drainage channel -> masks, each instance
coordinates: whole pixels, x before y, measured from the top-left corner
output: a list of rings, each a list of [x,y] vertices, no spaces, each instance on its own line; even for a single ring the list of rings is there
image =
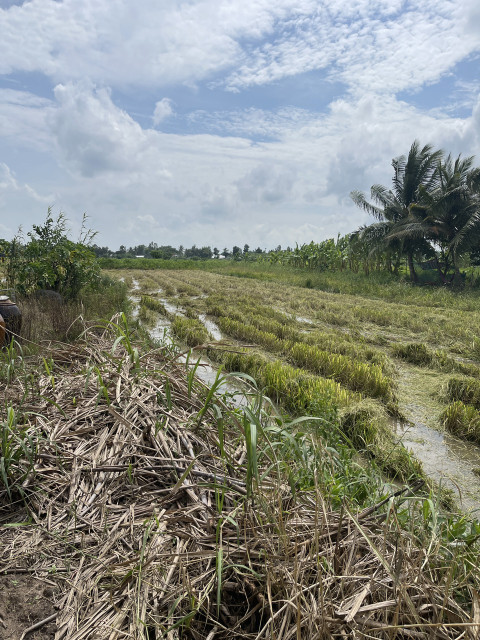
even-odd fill
[[[238,407],[245,407],[250,405],[248,396],[253,392],[248,385],[227,374],[224,374],[218,389],[218,395],[229,394],[229,402]],[[176,342],[171,332],[171,321],[166,317],[160,317],[154,327],[143,326],[152,338],[161,342],[167,346],[173,346]],[[189,364],[196,367],[196,376],[210,388],[217,379],[218,371],[212,364],[203,358],[189,356]],[[199,318],[215,341],[220,341],[224,338],[218,326],[203,313]],[[163,298],[158,298],[169,314],[173,315],[177,314],[184,315],[180,307]],[[133,304],[133,317],[138,319],[140,296],[131,295],[130,299]],[[187,354],[180,354],[176,360],[180,363],[187,363]],[[138,289],[138,283],[134,280],[132,290]]]
[[[480,448],[473,444],[462,441],[447,433],[443,433],[419,421],[408,424],[395,421],[393,428],[406,448],[411,450],[415,456],[422,464],[427,475],[431,477],[442,486],[453,490],[463,508],[480,512],[480,479],[473,470],[480,468]]]

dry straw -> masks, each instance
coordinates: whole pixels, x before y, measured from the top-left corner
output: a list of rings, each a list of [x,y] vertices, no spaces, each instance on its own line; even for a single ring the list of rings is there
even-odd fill
[[[292,495],[279,471],[267,471],[260,459],[258,473],[246,473],[262,435],[260,423],[245,430],[245,419],[196,383],[192,387],[185,372],[159,351],[139,355],[125,331],[85,334],[84,343],[52,349],[49,369],[37,379],[39,394],[29,393],[21,418],[24,427],[38,438],[37,462],[22,483],[25,502],[10,503],[4,491],[1,497],[0,520],[4,525],[29,521],[28,525],[0,528],[0,572],[46,576],[56,583],[56,640],[185,638],[194,639],[273,638],[277,640],[339,638],[476,638],[476,629],[468,613],[450,596],[448,586],[430,569],[427,553],[396,527],[393,506],[389,518],[376,506],[360,513],[331,512],[318,490]],[[25,380],[18,379],[5,390],[10,403],[25,395]],[[272,448],[270,469],[277,469]],[[253,494],[245,481],[252,480]]]

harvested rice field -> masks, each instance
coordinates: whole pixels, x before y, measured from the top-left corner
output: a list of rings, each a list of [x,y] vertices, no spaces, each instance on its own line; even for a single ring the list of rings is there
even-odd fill
[[[472,401],[472,392],[462,395],[458,389],[475,385],[480,373],[480,313],[465,300],[459,305],[422,305],[320,291],[269,280],[265,281],[201,271],[111,271],[113,277],[123,277],[131,287],[135,283],[140,316],[146,326],[167,328],[174,338],[190,348],[219,341],[231,345],[230,350],[214,345],[201,351],[214,365],[254,376],[265,392],[290,413],[319,415],[333,405],[340,414],[347,435],[358,449],[363,449],[390,478],[404,481],[414,475],[427,476],[440,486],[452,490],[463,509],[478,509],[480,454],[480,405]]]
[[[478,637],[480,624],[479,522],[470,514],[453,509],[460,499],[444,491],[419,460],[400,444],[408,415],[424,418],[426,428],[439,433],[441,416],[459,403],[476,410],[475,353],[467,354],[468,341],[444,339],[441,347],[421,333],[415,342],[398,340],[404,327],[391,324],[377,325],[367,312],[369,300],[201,272],[137,272],[114,273],[129,285],[134,318],[119,314],[108,323],[86,323],[74,341],[16,345],[1,353],[0,380],[4,401],[1,414],[0,555],[0,638],[28,640],[147,640],[376,639],[409,638],[461,640]],[[401,310],[379,302],[378,313],[394,315]],[[475,451],[473,440],[450,436]]]

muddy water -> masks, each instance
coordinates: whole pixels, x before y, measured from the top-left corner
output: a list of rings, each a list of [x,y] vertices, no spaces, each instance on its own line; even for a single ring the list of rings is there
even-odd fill
[[[480,467],[480,448],[471,443],[464,442],[448,434],[432,428],[421,422],[416,422],[410,425],[403,423],[396,423],[393,427],[403,443],[422,463],[427,474],[443,486],[453,490],[458,497],[459,502],[463,508],[475,510],[477,518],[480,514],[480,478],[471,470]]]
[[[251,391],[248,385],[225,374],[218,388],[218,393],[223,396],[226,392],[229,396],[229,402],[237,407],[244,407],[250,404],[248,396]],[[165,317],[160,316],[153,328],[145,327],[151,337],[162,342],[165,346],[170,347],[176,344],[170,329],[171,321]],[[201,358],[195,375],[210,388],[216,382],[218,371],[207,361]],[[214,339],[220,341],[223,337],[218,326],[204,315],[200,315],[200,319]],[[183,315],[179,307],[163,298],[159,299],[169,313]],[[137,296],[131,294],[130,298],[134,305],[132,314],[134,318],[138,317],[138,306],[141,299]],[[180,354],[177,359],[179,363],[186,363],[187,358],[186,354]],[[195,366],[198,360],[197,356],[189,359],[191,366]],[[139,289],[138,284],[135,280],[133,289]]]
[[[432,370],[425,370],[405,364],[399,366],[398,384],[399,398],[399,408],[409,421],[405,423],[393,422],[393,428],[401,441],[422,463],[426,473],[436,481],[454,491],[460,505],[467,510],[474,509],[476,517],[480,516],[480,478],[472,470],[480,467],[480,448],[472,443],[467,443],[444,431],[439,426],[439,415],[446,405],[443,399],[442,389],[448,377]]]
[[[212,321],[207,318],[205,314],[200,314],[199,319],[204,325],[207,329],[215,341],[221,341],[224,337],[221,332],[218,326]]]

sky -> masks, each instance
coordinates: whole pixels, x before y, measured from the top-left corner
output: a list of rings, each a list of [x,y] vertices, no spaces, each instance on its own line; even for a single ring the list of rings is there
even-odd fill
[[[368,215],[354,206],[349,195],[353,189],[368,192],[372,184],[392,185],[391,159],[407,152],[415,139],[454,154],[473,155],[480,166],[480,2],[469,0],[167,0],[0,0],[0,238],[11,239],[21,226],[24,234],[45,219],[49,207],[68,218],[73,240],[78,238],[84,212],[90,228],[98,232],[95,243],[113,248],[143,244],[231,247],[235,245],[268,248],[292,246],[348,233],[369,221]]]

